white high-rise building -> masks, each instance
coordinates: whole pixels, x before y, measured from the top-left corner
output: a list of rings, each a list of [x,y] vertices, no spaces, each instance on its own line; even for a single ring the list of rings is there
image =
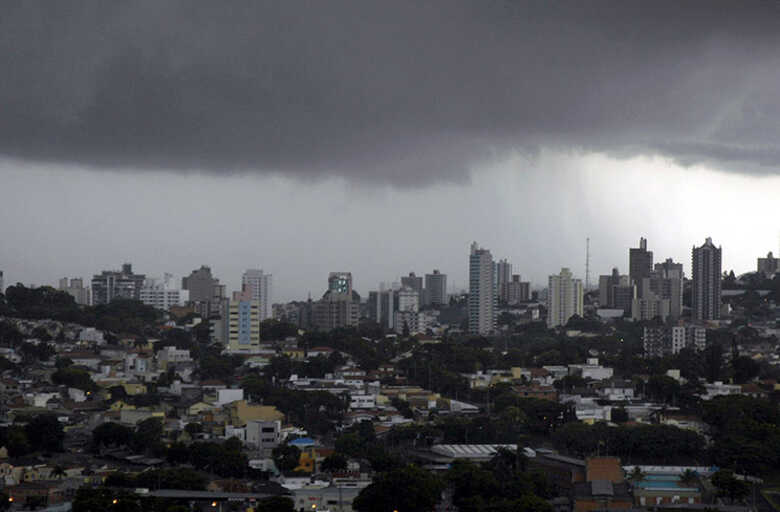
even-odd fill
[[[469,332],[473,334],[486,335],[495,330],[496,322],[497,297],[496,290],[495,267],[492,256],[489,250],[480,248],[476,242],[471,244],[469,264],[469,293],[468,302],[469,324]]]
[[[581,279],[574,279],[571,271],[567,268],[562,268],[560,274],[549,276],[548,296],[547,301],[548,306],[547,317],[547,324],[549,328],[565,325],[572,316],[576,315],[583,316],[583,287]]]
[[[140,292],[140,301],[145,304],[164,311],[168,311],[171,306],[184,306],[189,300],[189,291],[177,288],[172,274],[166,273],[162,279],[146,278]]]
[[[250,294],[251,300],[259,301],[260,305],[260,315],[261,321],[272,317],[272,275],[263,273],[262,269],[247,269],[242,277],[242,285]]]

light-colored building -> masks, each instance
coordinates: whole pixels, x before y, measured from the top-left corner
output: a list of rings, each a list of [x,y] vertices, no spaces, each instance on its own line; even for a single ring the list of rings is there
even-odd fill
[[[567,268],[562,268],[560,274],[549,276],[547,306],[548,306],[547,317],[547,324],[549,328],[564,326],[574,314],[583,317],[583,287],[581,279],[574,279],[571,271]]]
[[[518,274],[513,274],[511,281],[506,284],[506,302],[513,305],[530,300],[530,282],[525,282],[521,281],[521,276]]]
[[[77,304],[82,305],[90,305],[90,289],[83,284],[83,279],[79,278],[73,278],[69,280],[68,278],[63,278],[59,280],[58,290],[66,292],[72,296]],[[2,291],[2,286],[0,283],[0,291]]]
[[[713,244],[712,239],[708,237],[701,247],[692,247],[692,295],[693,317],[696,321],[716,320],[720,318],[721,302],[721,275],[722,249]]]
[[[663,299],[653,292],[649,290],[647,286],[641,287],[644,291],[642,297],[636,298],[632,300],[631,315],[633,320],[638,321],[651,320],[657,317],[664,323],[669,316],[670,310],[670,303],[669,299]],[[649,280],[644,278],[645,286]]]
[[[423,298],[426,306],[440,306],[448,304],[447,285],[447,275],[440,273],[438,269],[434,269],[432,274],[425,274],[425,292]]]
[[[260,420],[252,420],[247,422],[246,427],[246,443],[259,452],[261,456],[271,457],[272,450],[281,443],[281,421],[277,420],[266,421]]]
[[[224,312],[222,316],[223,320],[224,337],[228,351],[232,352],[251,351],[256,350],[260,344],[260,305],[258,301],[250,300],[223,300],[223,306]]]
[[[91,282],[91,289],[92,303],[95,305],[101,305],[110,303],[113,299],[127,299],[140,300],[140,293],[145,279],[145,275],[139,274],[133,274],[131,263],[124,263],[120,271],[104,271],[100,274],[94,275]]]
[[[272,275],[263,273],[262,269],[247,269],[242,276],[242,286],[249,292],[251,300],[259,301],[260,305],[261,321],[272,317]]]
[[[145,280],[144,284],[140,292],[140,300],[145,304],[166,312],[173,306],[183,306],[189,301],[189,291],[180,289],[174,286],[173,275],[166,273],[162,279],[149,278]]]
[[[157,354],[158,367],[162,370],[167,370],[169,364],[184,364],[193,362],[192,361],[189,349],[178,349],[173,346],[165,346]]]
[[[477,243],[473,242],[470,249],[469,268],[469,294],[468,298],[469,332],[473,334],[486,335],[491,333],[495,330],[496,322],[497,296],[495,286],[495,266],[490,251],[479,247]]]

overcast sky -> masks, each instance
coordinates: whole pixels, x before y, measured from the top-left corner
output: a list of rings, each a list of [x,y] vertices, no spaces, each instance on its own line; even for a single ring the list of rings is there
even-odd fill
[[[473,240],[515,263],[515,272],[538,284],[565,265],[584,278],[585,238],[591,237],[592,281],[615,265],[627,272],[627,249],[645,235],[657,259],[674,256],[690,272],[690,249],[710,235],[724,250],[724,268],[742,272],[754,269],[756,257],[779,247],[780,214],[780,4],[772,2],[614,2],[414,1],[52,2],[4,1],[0,32],[0,265],[7,282],[48,284],[63,276],[84,276],[131,261],[139,272],[184,274],[205,263],[232,289],[239,286],[242,269],[258,266],[274,275],[276,300],[321,295],[329,271],[351,271],[361,294],[412,270],[422,275],[436,267],[449,274],[451,286],[465,286],[469,243]]]

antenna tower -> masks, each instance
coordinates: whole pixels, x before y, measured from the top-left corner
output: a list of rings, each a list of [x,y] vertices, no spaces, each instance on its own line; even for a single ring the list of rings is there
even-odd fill
[[[590,290],[590,250],[589,248],[590,244],[590,240],[588,236],[586,239],[586,251],[585,274],[585,291]]]

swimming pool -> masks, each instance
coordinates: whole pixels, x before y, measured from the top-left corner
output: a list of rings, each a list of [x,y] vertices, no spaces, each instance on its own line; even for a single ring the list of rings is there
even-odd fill
[[[653,474],[651,475],[646,475],[644,479],[634,484],[637,487],[645,489],[653,489],[657,490],[664,489],[671,489],[681,491],[694,492],[699,490],[695,487],[681,487],[679,484],[679,475],[671,474]]]

